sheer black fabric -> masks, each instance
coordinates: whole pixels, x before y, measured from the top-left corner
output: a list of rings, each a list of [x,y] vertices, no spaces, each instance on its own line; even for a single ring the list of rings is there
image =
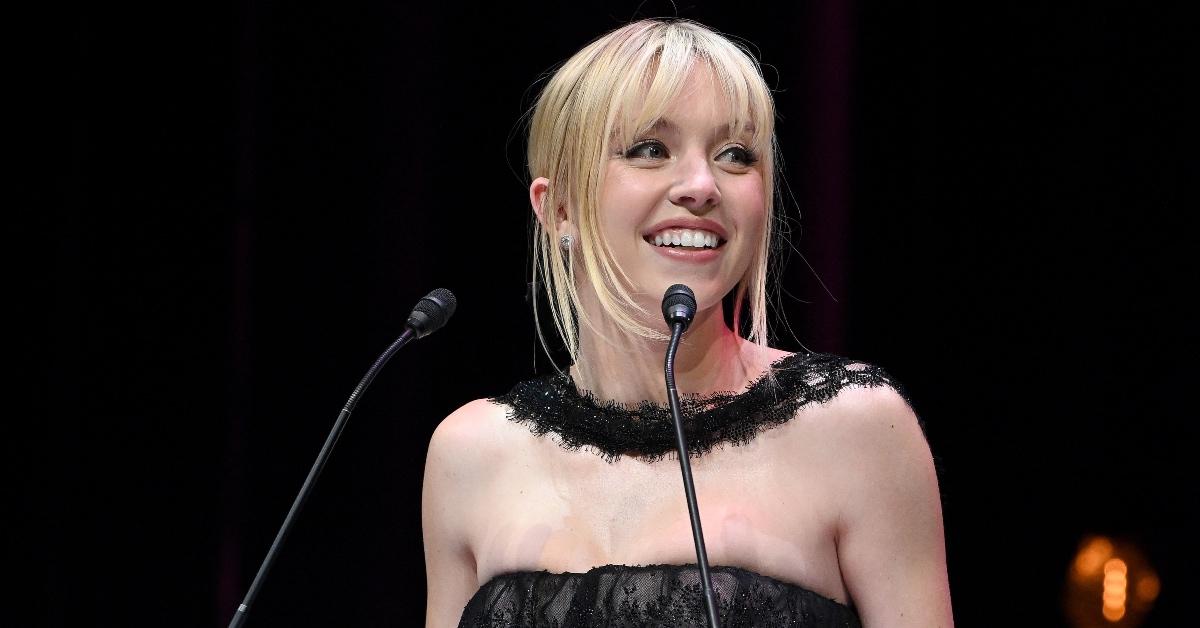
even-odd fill
[[[459,623],[460,628],[495,628],[502,627],[533,628],[652,627],[657,628],[703,626],[707,621],[699,575],[696,566],[651,566],[645,567],[603,566],[584,573],[519,572],[496,577],[481,588],[469,602]],[[735,567],[712,567],[711,573],[721,626],[728,628],[792,626],[810,628],[858,628],[862,625],[851,608],[803,588]]]
[[[875,387],[888,386],[904,395],[903,390],[882,368],[833,355],[813,353],[796,353],[772,364],[772,376],[765,375],[741,393],[720,393],[704,396],[684,395],[680,398],[689,455],[699,457],[721,443],[737,445],[749,442],[760,432],[792,420],[799,408],[810,404],[828,402],[849,386]],[[525,424],[538,436],[553,433],[559,444],[568,449],[587,448],[612,461],[625,454],[655,461],[673,453],[676,447],[673,423],[668,405],[646,401],[632,406],[609,401],[599,401],[591,393],[580,393],[566,373],[518,383],[508,394],[491,400],[507,406],[510,420]]]

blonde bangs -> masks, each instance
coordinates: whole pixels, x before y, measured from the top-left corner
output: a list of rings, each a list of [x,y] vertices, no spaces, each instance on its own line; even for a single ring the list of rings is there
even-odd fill
[[[729,124],[734,136],[747,129],[753,129],[750,148],[764,157],[771,156],[774,127],[774,105],[757,64],[747,51],[721,36],[690,22],[671,22],[668,26],[689,26],[693,28],[668,28],[657,41],[646,42],[624,70],[625,79],[618,84],[612,96],[611,114],[606,123],[606,134],[616,146],[628,146],[657,123],[679,95],[692,71],[701,63],[711,71],[716,85],[723,91],[731,116]]]

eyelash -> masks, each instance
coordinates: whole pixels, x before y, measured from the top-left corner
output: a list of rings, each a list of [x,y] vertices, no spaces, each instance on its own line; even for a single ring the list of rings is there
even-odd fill
[[[665,145],[661,142],[657,140],[642,140],[637,142],[636,142],[624,152],[624,157],[630,159],[638,158],[643,156],[638,154],[641,150],[650,147],[657,147],[661,149],[663,153],[667,153]]]
[[[637,142],[622,154],[626,159],[644,158],[637,153],[646,147],[657,146],[665,153],[669,152],[661,141],[651,139]],[[745,166],[751,166],[759,161],[757,154],[753,150],[739,145],[735,145],[728,148],[721,152],[718,157],[731,151],[738,150],[744,153],[745,157],[741,160],[733,162]]]

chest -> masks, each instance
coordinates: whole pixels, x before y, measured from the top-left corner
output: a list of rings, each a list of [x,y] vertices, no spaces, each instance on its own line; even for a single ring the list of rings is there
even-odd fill
[[[653,462],[625,457],[611,463],[588,451],[565,451],[544,437],[497,473],[472,544],[481,584],[497,574],[518,571],[583,572],[598,565],[694,564],[695,554],[678,459],[671,457]],[[823,491],[818,472],[785,453],[789,444],[785,430],[765,433],[746,445],[721,447],[691,461],[710,564],[736,566],[808,586],[834,597],[844,595],[837,560],[832,499]]]

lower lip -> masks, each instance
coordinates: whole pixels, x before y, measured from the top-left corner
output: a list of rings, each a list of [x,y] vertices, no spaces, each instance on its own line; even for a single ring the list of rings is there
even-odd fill
[[[715,248],[706,248],[700,249],[684,247],[665,247],[647,243],[647,245],[651,247],[660,254],[670,259],[680,261],[698,263],[702,263],[714,260],[719,256],[721,247]]]

